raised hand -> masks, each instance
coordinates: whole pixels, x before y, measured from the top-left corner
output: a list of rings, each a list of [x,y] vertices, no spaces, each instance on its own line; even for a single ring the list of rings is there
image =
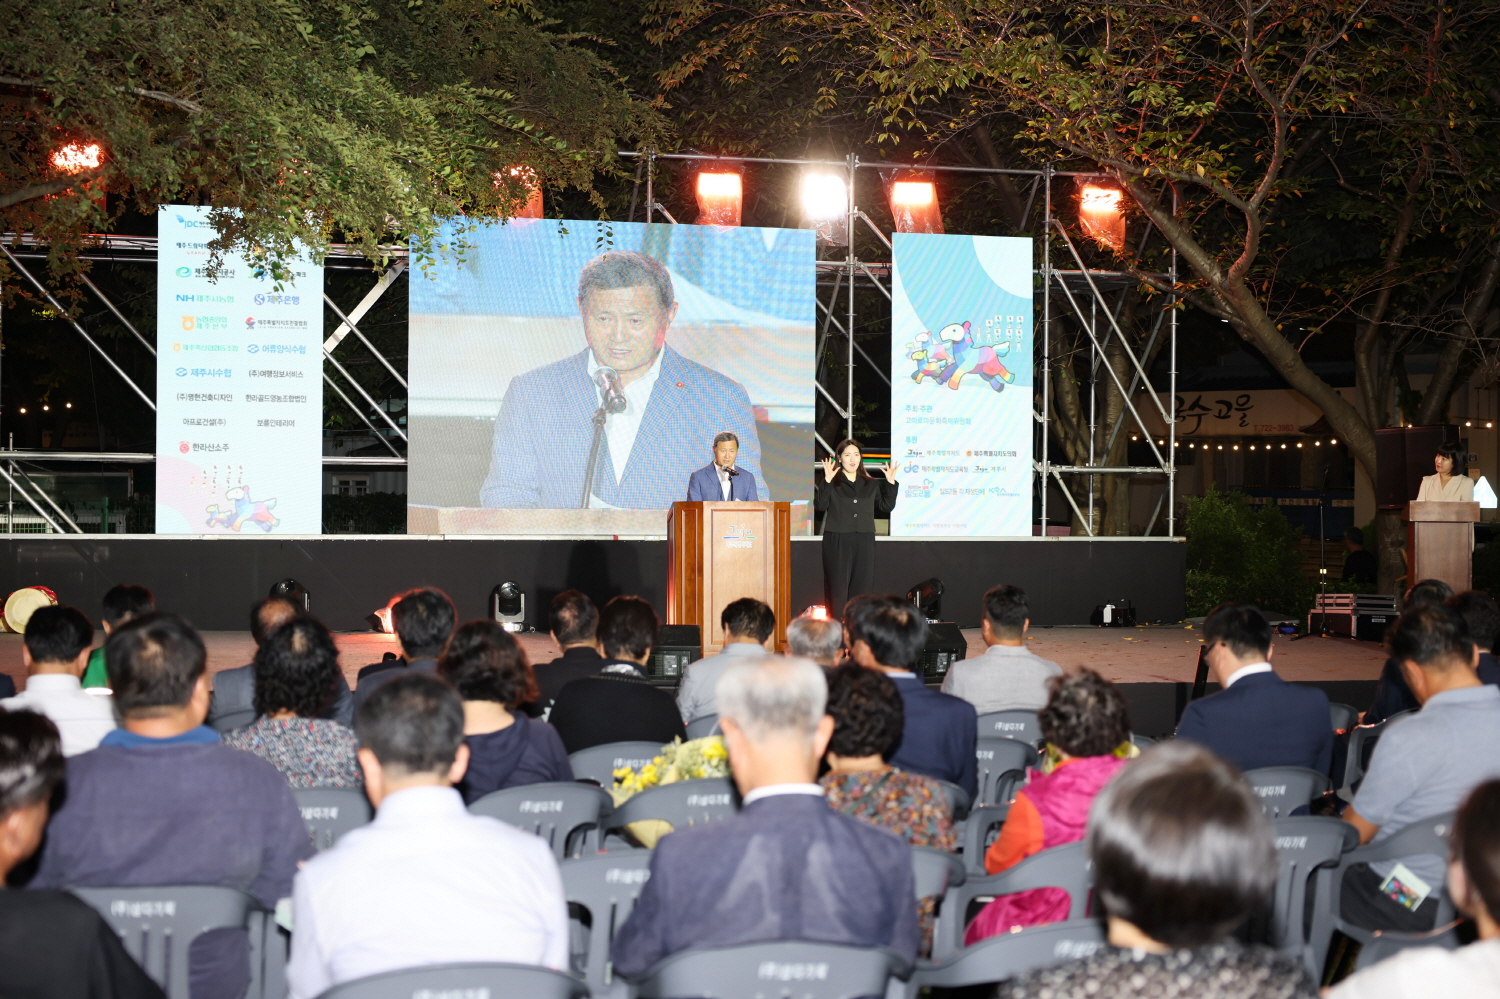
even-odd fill
[[[900,466],[893,460],[884,465],[881,470],[887,482],[894,484],[896,483],[896,476]]]
[[[837,467],[832,456],[823,459],[822,464],[825,477],[825,482],[832,482],[837,471]]]

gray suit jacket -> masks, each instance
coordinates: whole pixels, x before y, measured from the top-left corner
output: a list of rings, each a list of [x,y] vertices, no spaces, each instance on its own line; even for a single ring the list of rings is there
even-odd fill
[[[214,686],[207,720],[207,724],[222,733],[245,727],[253,722],[257,716],[254,706],[255,683],[253,664],[218,672],[214,677]],[[336,698],[324,717],[352,728],[354,707],[353,696],[345,682],[338,685]]]

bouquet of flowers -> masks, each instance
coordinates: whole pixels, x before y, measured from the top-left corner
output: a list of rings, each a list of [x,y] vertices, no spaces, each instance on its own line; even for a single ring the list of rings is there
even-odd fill
[[[621,767],[613,772],[615,783],[609,790],[616,806],[638,793],[649,788],[685,780],[729,776],[727,749],[722,738],[716,735],[684,742],[679,738],[664,746],[658,755],[638,768]],[[672,830],[670,824],[659,820],[645,820],[629,824],[627,831],[646,847],[653,847],[659,838]]]

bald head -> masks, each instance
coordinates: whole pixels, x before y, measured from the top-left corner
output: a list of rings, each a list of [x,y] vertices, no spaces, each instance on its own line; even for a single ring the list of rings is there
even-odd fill
[[[251,618],[251,628],[252,636],[257,646],[263,645],[268,634],[297,617],[300,613],[297,607],[284,598],[272,597],[261,601],[252,607]]]

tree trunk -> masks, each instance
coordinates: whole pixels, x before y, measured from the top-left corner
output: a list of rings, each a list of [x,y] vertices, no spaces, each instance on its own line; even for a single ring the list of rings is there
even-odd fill
[[[1437,367],[1422,400],[1415,424],[1424,426],[1438,423],[1446,412],[1448,400],[1452,393],[1461,360],[1466,348],[1479,337],[1479,328],[1482,320],[1489,310],[1497,286],[1500,282],[1500,243],[1496,243],[1491,248],[1477,278],[1474,290],[1465,306],[1459,336],[1446,344],[1440,355]]]

